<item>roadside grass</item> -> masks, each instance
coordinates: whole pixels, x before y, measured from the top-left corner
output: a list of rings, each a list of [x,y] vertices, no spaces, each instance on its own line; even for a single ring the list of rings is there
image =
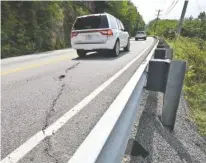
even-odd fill
[[[167,41],[171,46],[174,50],[174,58],[180,60],[186,60],[187,62],[187,70],[185,78],[183,90],[184,90],[185,99],[187,100],[190,110],[190,115],[196,124],[198,128],[198,131],[201,136],[206,136],[206,41],[201,40],[197,38],[192,38],[180,37],[176,40],[167,40]]]

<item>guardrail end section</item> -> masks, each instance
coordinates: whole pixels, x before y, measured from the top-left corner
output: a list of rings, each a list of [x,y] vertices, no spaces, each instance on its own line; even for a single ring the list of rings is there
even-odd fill
[[[186,69],[186,61],[172,61],[170,64],[170,68],[169,70],[167,83],[165,92],[163,105],[162,114],[161,121],[162,119],[162,124],[172,130],[173,130],[175,124],[176,116],[177,111],[180,99],[182,89],[183,85],[184,78]]]

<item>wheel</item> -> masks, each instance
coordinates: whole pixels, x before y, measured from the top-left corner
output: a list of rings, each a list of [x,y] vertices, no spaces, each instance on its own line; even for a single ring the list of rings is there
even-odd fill
[[[119,40],[117,40],[113,49],[110,51],[111,55],[111,56],[116,57],[119,55],[120,49],[120,44]]]
[[[77,50],[77,53],[79,57],[85,57],[86,55],[86,51],[82,50]]]
[[[136,39],[135,37],[135,41],[138,41],[137,37]]]
[[[124,47],[124,51],[128,52],[129,50],[130,52],[130,39],[128,39],[127,45],[128,46]]]
[[[146,40],[146,37],[143,39]]]

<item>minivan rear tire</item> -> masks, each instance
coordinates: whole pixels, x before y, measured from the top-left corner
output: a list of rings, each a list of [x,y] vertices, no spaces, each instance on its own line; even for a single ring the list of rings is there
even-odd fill
[[[110,51],[110,53],[112,57],[117,57],[119,55],[120,52],[120,43],[119,40],[116,41],[114,48]],[[117,47],[117,46],[119,46]],[[118,49],[117,49],[118,48]]]
[[[86,56],[86,51],[82,50],[77,50],[77,55],[81,58]]]

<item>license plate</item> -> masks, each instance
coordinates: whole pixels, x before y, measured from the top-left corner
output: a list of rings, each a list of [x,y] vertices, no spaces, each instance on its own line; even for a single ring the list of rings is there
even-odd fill
[[[87,47],[85,47],[84,50],[93,50],[91,48]]]
[[[86,40],[91,40],[92,38],[92,36],[91,35],[87,35],[86,38]]]

